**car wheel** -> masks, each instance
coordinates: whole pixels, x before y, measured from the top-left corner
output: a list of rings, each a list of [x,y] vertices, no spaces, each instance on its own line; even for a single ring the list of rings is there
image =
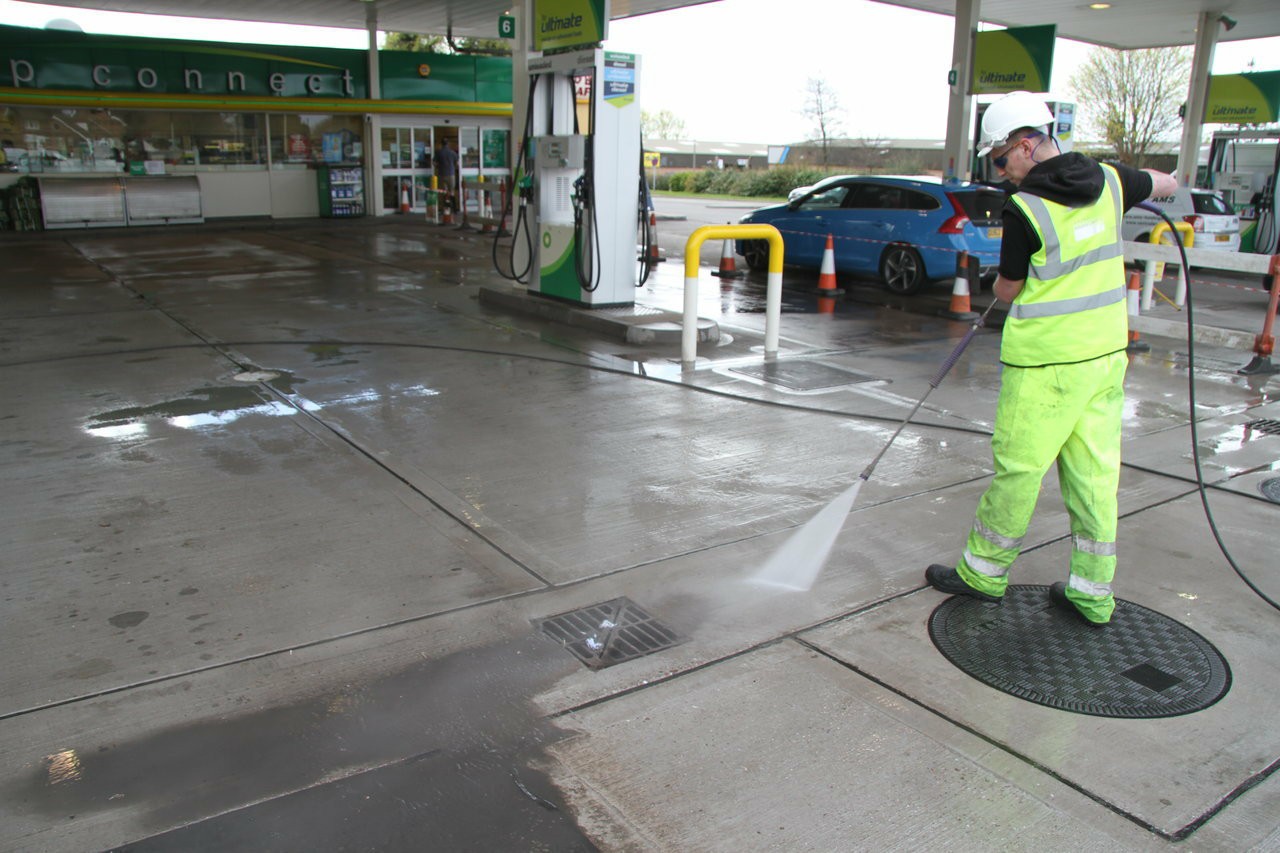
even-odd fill
[[[899,294],[913,294],[923,286],[926,280],[924,264],[918,252],[909,246],[893,245],[887,248],[882,257],[880,265],[880,274],[888,289]]]
[[[768,266],[769,246],[766,241],[757,240],[749,240],[742,243],[743,256],[749,269],[756,271],[766,271]]]

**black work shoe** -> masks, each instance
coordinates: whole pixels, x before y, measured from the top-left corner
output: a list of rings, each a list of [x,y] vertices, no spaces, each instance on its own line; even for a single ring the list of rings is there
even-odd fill
[[[1066,582],[1056,582],[1049,587],[1049,596],[1052,602],[1059,608],[1069,612],[1085,624],[1093,628],[1104,628],[1110,623],[1106,622],[1097,622],[1090,619],[1066,596]]]
[[[985,602],[998,604],[1002,601],[1001,597],[990,595],[975,589],[967,584],[960,576],[955,568],[933,563],[927,569],[925,575],[927,582],[934,588],[942,592],[954,595],[966,595]]]

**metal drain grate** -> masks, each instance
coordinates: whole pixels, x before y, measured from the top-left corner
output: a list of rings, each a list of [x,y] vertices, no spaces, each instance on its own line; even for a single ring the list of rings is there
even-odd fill
[[[1246,430],[1252,430],[1264,433],[1270,435],[1280,435],[1280,420],[1272,419],[1260,419],[1248,422],[1244,425]]]
[[[628,598],[622,597],[533,622],[541,632],[559,642],[590,669],[597,670],[660,651],[684,642],[684,638],[656,620]]]
[[[1262,494],[1269,500],[1275,503],[1280,503],[1280,478],[1270,478],[1260,483],[1259,488]]]
[[[1010,585],[1000,606],[989,605],[961,595],[944,601],[929,618],[929,634],[938,650],[962,671],[993,688],[1035,703],[1077,713],[1120,718],[1159,718],[1191,713],[1209,707],[1227,693],[1231,682],[1229,665],[1214,646],[1185,625],[1155,611],[1119,598],[1110,624],[1104,629],[1091,628],[1050,602],[1046,586]]]
[[[843,386],[866,382],[877,381],[878,377],[814,361],[794,361],[790,362],[768,362],[763,364],[731,369],[731,371],[795,390],[806,391]]]

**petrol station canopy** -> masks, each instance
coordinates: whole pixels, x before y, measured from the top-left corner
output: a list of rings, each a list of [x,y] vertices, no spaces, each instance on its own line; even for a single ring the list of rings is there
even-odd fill
[[[1194,44],[1197,19],[1203,12],[1219,12],[1234,23],[1218,35],[1218,42],[1280,36],[1280,3],[1271,0],[1113,0],[1109,9],[1094,10],[1089,0],[981,0],[980,20],[1011,27],[1057,24],[1057,36],[1122,49]],[[499,16],[520,3],[514,0],[353,0],[55,0],[59,5],[98,10],[365,29],[369,4],[375,8],[378,28],[384,30],[495,38]],[[612,0],[611,18],[619,19],[716,1],[712,0]],[[956,0],[882,0],[891,5],[950,15],[956,14]]]
[[[1214,46],[1217,42],[1280,36],[1280,3],[1275,0],[878,0],[888,4],[955,17],[952,63],[953,79],[967,80],[972,69],[973,41],[969,36],[982,21],[1016,28],[1055,24],[1057,37],[1121,49],[1194,45],[1191,80],[1176,175],[1181,185],[1191,186],[1195,175]],[[499,18],[516,7],[525,8],[526,0],[56,0],[62,4],[84,9],[362,29],[369,33],[371,49],[375,30],[492,38],[498,35]],[[972,99],[963,87],[952,85],[948,109],[944,155],[947,175],[965,174],[970,155]],[[609,15],[615,20],[712,2],[717,0],[611,0]],[[725,5],[724,14],[734,14],[732,7]],[[527,63],[528,52],[519,52]],[[524,66],[518,58],[517,73]]]

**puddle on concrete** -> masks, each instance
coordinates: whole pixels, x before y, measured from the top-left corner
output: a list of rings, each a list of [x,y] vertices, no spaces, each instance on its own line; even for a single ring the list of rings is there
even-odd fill
[[[248,384],[224,386],[205,386],[194,389],[185,396],[145,406],[126,407],[94,414],[86,421],[85,430],[96,437],[116,439],[140,438],[148,432],[148,422],[162,420],[172,426],[184,429],[200,429],[224,426],[250,414],[285,416],[296,414],[297,408],[275,399],[255,384],[266,384],[285,395],[295,395],[294,385],[306,382],[285,371],[247,371],[231,378]],[[273,376],[264,382],[257,379],[241,379],[248,374]]]
[[[237,714],[234,696],[205,708],[206,719],[144,734],[133,740],[59,743],[56,753],[28,758],[28,769],[2,791],[5,801],[52,821],[65,822],[119,809],[140,837],[183,827],[128,849],[208,849],[204,841],[228,837],[261,840],[264,826],[277,826],[297,849],[594,849],[580,833],[551,782],[533,766],[546,745],[570,735],[544,720],[529,700],[581,666],[552,642],[531,633],[428,661],[366,683],[354,682],[290,704]],[[396,845],[397,832],[419,833],[429,823],[431,840]],[[181,695],[191,684],[177,681],[163,688]],[[370,843],[391,831],[384,843]]]

